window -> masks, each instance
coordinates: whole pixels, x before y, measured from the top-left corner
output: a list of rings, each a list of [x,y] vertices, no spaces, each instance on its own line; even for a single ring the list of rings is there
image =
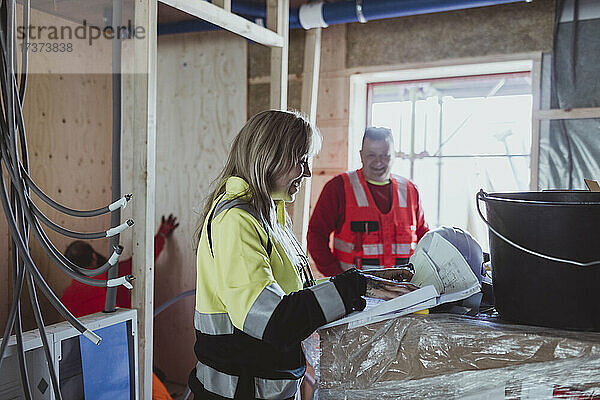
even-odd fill
[[[392,172],[410,178],[418,186],[425,215],[430,227],[455,226],[468,230],[487,250],[487,230],[476,213],[475,195],[481,188],[488,192],[529,190],[532,119],[532,87],[530,70],[516,72],[418,80],[367,83],[367,105],[366,126],[386,126],[393,130],[397,156]],[[360,168],[360,160],[353,156],[350,168]],[[350,149],[351,153],[358,153],[358,149]],[[361,141],[353,140],[354,146]]]

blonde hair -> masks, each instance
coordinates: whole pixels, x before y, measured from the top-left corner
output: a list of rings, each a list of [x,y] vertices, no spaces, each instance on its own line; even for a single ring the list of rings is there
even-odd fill
[[[303,156],[316,154],[319,150],[321,143],[321,135],[305,116],[297,112],[290,111],[268,110],[259,113],[250,118],[235,137],[226,163],[220,174],[213,182],[214,189],[207,197],[197,230],[196,243],[199,241],[203,225],[215,200],[225,192],[225,182],[229,177],[236,176],[245,180],[250,186],[242,196],[248,195],[250,203],[271,227],[273,202],[270,195],[275,188],[275,183],[278,177],[289,172],[299,161]]]

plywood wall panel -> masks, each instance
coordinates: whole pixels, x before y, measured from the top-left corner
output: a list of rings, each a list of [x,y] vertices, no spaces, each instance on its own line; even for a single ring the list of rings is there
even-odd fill
[[[322,78],[319,82],[319,89],[317,115],[317,122],[323,122],[327,120],[339,120],[342,124],[348,121],[349,87],[349,80],[345,77],[337,77],[333,78]]]
[[[321,59],[320,72],[331,72],[340,71],[345,68],[346,40],[346,24],[341,24],[328,27],[322,31]]]
[[[156,172],[156,227],[158,228],[161,216],[172,213],[179,218],[180,226],[169,240],[155,265],[155,306],[185,291],[195,288],[196,260],[193,244],[193,234],[199,221],[200,212],[211,183],[224,165],[232,140],[246,120],[246,41],[234,35],[222,31],[162,36],[158,42],[157,135]],[[169,380],[186,384],[189,372],[196,363],[193,348],[195,338],[193,326],[194,298],[190,296],[168,309],[155,320],[154,363],[166,373]],[[134,151],[127,135],[125,135],[124,150],[124,191],[132,177],[130,154]],[[126,129],[130,129],[130,103],[124,115]],[[132,82],[126,77],[125,90]],[[126,244],[130,239],[123,237]]]
[[[316,157],[314,161],[314,169],[334,169],[344,171],[347,167],[348,143],[347,130],[347,126],[331,126],[321,125],[320,129],[323,139],[322,149]]]

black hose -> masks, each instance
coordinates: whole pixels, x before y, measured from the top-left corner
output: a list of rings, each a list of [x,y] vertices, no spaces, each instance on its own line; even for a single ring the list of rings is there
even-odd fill
[[[56,231],[66,236],[78,239],[89,240],[98,239],[107,237],[106,231],[100,232],[87,233],[72,231],[62,227],[52,221],[32,202],[29,205],[34,214],[41,219],[44,224]],[[21,134],[21,138],[22,154],[26,155],[27,151],[23,121],[22,108],[20,104],[17,107],[18,115],[17,113]],[[15,153],[12,158],[12,162],[16,167],[12,169],[18,171],[18,175],[13,175],[15,179],[21,181],[23,180],[22,175],[24,169],[26,173],[27,168],[21,168]],[[20,185],[19,191],[25,191],[25,185]],[[26,166],[29,162],[24,159]]]
[[[53,230],[65,236],[77,239],[88,240],[99,239],[107,237],[106,231],[102,232],[96,232],[88,233],[72,231],[65,228],[55,223],[48,218],[34,203],[30,203],[30,207],[34,214],[47,226]]]
[[[0,185],[2,190],[0,190],[0,198],[8,223],[9,230],[18,249],[23,254],[22,258],[24,259],[26,268],[31,274],[44,294],[57,311],[76,329],[87,337],[89,337],[89,332],[72,314],[60,301],[53,292],[42,277],[30,256],[20,234],[17,229],[12,210],[9,203],[4,182],[4,177],[0,173]]]
[[[21,66],[21,78],[19,88],[19,93],[20,105],[23,106],[26,90],[27,85],[28,57],[29,35],[29,31],[26,31],[26,33],[23,37],[23,42],[21,48],[22,61]],[[23,7],[23,19],[22,24],[25,29],[29,28],[30,12],[30,0],[25,0]]]
[[[32,399],[31,387],[29,377],[27,371],[27,365],[23,343],[22,328],[22,321],[20,299],[19,295],[16,309],[15,324],[15,333],[17,345],[17,353],[19,361],[19,369],[24,397],[27,399]],[[15,43],[15,39],[14,35],[16,18],[14,1],[10,1],[7,5],[7,42],[10,44],[8,61],[10,74],[12,77],[15,58],[14,47]],[[15,186],[11,183],[11,201],[14,205],[14,209],[18,219],[19,228],[23,233],[26,241],[28,240],[26,234],[27,230],[27,226],[23,216],[23,207],[19,205]],[[20,260],[18,249],[13,249],[13,268],[15,276],[19,276],[19,280],[22,288],[23,278],[26,272],[23,264]],[[14,94],[11,86],[7,104],[10,111],[9,125],[12,132],[15,132],[13,105],[15,101],[13,96]],[[11,135],[11,148],[16,149],[16,137]],[[13,281],[16,283],[17,279]]]
[[[28,212],[30,208],[26,208],[25,215],[27,219],[34,227],[34,234],[46,252],[54,262],[70,276],[75,279],[81,282],[92,286],[105,287],[107,280],[90,279],[82,275],[95,276],[103,273],[106,269],[110,268],[110,264],[106,264],[101,267],[100,271],[96,270],[89,272],[81,272],[78,274],[74,271],[79,271],[81,268],[70,262],[65,263],[60,261],[67,259],[53,245],[39,225],[38,221]],[[17,192],[23,201],[23,194],[27,195],[22,180],[14,175],[14,170],[10,174],[10,168],[7,166],[10,178],[17,187]],[[18,106],[18,117],[22,122],[22,109]],[[12,158],[14,164],[17,157],[15,153]],[[31,205],[35,209],[35,205],[30,201]],[[5,150],[1,153],[5,154]]]
[[[15,333],[17,353],[19,364],[19,371],[21,379],[23,394],[26,399],[32,399],[30,380],[27,371],[27,365],[23,343],[22,326],[22,319],[20,297],[17,304],[14,330],[15,328]],[[23,264],[19,258],[19,252],[15,249],[12,253],[13,279],[13,285],[17,283],[17,276],[21,275],[20,281],[23,282],[23,277],[25,274],[25,269]],[[24,233],[26,230],[26,223],[24,223],[22,210],[17,200],[16,189],[11,183],[11,201],[18,216],[19,220],[19,227]]]
[[[5,73],[7,72],[6,63],[6,30],[8,15],[6,2],[0,3],[0,41],[1,53],[0,62],[2,62],[4,68],[0,72],[0,80],[2,83],[2,104],[3,110],[2,117],[3,139],[10,143],[10,137],[4,134],[4,130],[10,131],[9,122],[3,118],[9,115],[9,102],[6,93],[6,78]],[[0,367],[9,339],[10,334],[14,326],[23,285],[23,274],[18,274],[17,279],[13,286],[13,301],[3,336],[3,340],[0,346]],[[7,198],[6,189],[2,181],[2,187],[3,191],[2,202],[7,219],[14,214],[6,214]],[[13,248],[16,252],[17,246],[13,235]],[[10,166],[6,164],[7,170],[10,170]],[[0,172],[0,179],[4,178]],[[15,270],[15,277],[17,275]]]
[[[55,264],[57,264],[66,273],[74,279],[91,286],[102,287],[107,287],[107,280],[91,279],[93,278],[88,277],[74,271],[63,264],[55,253],[56,249],[50,250],[46,245],[47,236],[40,233],[39,223],[27,212],[27,208],[25,208],[25,215],[28,221],[34,227],[33,232],[35,236]],[[22,187],[18,186],[20,181],[16,180],[12,183],[15,183],[17,187],[17,191],[20,197],[22,194]],[[4,177],[0,175],[0,181],[4,186]],[[8,220],[11,220],[7,213],[6,215]]]
[[[96,268],[90,269],[75,264],[62,254],[54,245],[41,226],[38,221],[35,221],[35,228],[42,238],[42,242],[40,243],[46,252],[52,253],[55,258],[59,260],[59,263],[55,263],[63,270],[67,269],[80,274],[83,276],[94,277],[105,273],[111,266],[108,260],[101,266]],[[123,248],[120,246],[114,250],[121,254]]]
[[[50,347],[47,336],[43,319],[39,305],[38,299],[34,282],[30,274],[27,274],[27,280],[29,291],[30,300],[31,302],[34,315],[42,343],[51,381],[53,391],[55,396],[55,400],[62,400],[62,396],[54,365],[50,351]]]
[[[60,260],[61,254],[48,239],[45,233],[42,235],[42,230],[36,220],[33,227],[34,235],[52,261],[68,275],[73,279],[90,286],[101,287],[106,287],[108,280],[95,279],[84,275],[70,268]]]
[[[16,320],[15,323],[16,330],[17,353],[19,361],[19,369],[24,397],[29,400],[33,399],[31,392],[31,388],[30,381],[27,370],[27,364],[25,354],[25,350],[23,345],[23,341],[21,317],[21,312],[20,301],[17,310]]]
[[[88,285],[100,287],[106,287],[107,280],[92,279],[77,273],[64,265],[53,251],[47,251],[48,247],[44,247],[47,253],[53,261],[56,264],[64,270],[68,275],[77,280]],[[25,212],[24,213],[27,220],[34,228],[33,232],[37,239],[42,245],[47,244],[43,237],[47,238],[46,234],[42,236],[36,219],[32,216],[28,207],[24,207]],[[28,204],[25,198],[25,190],[22,184],[22,179],[14,175],[15,170],[13,169],[13,174],[9,173],[9,176],[17,189],[16,191],[22,203]],[[13,163],[18,162],[16,152],[12,151],[11,157]],[[11,167],[5,162],[8,171]],[[22,115],[20,112],[19,115],[22,120]],[[54,247],[54,249],[58,254],[59,253]],[[22,111],[20,107],[18,111]],[[3,176],[2,178],[1,178],[4,183]]]
[[[49,254],[54,262],[70,276],[78,281],[80,276],[96,276],[106,272],[111,265],[107,262],[101,267],[94,269],[86,269],[76,265],[66,258],[53,244],[47,236],[45,232],[41,227],[38,221],[34,218],[33,222],[34,228],[34,233],[38,239],[41,237],[40,243],[45,251]],[[17,183],[17,179],[13,173],[14,171],[7,166],[7,171],[11,181]],[[2,147],[1,157],[8,158],[4,147]],[[30,198],[27,199],[31,202]],[[78,272],[81,275],[77,275]],[[104,281],[96,280],[100,282]],[[61,261],[56,261],[57,259]]]
[[[13,287],[13,301],[9,312],[8,317],[3,335],[2,343],[0,343],[0,368],[4,357],[4,353],[8,344],[10,336],[10,333],[13,329],[16,317],[17,311],[17,307],[19,303],[19,299],[22,291],[23,275],[19,274],[16,284]],[[13,248],[17,248],[13,239]]]
[[[57,265],[73,278],[76,279],[78,278],[66,271],[68,269],[74,272],[77,272],[82,275],[91,277],[100,275],[108,270],[111,265],[108,261],[100,267],[92,269],[87,269],[81,266],[78,266],[65,257],[53,244],[37,220],[34,220],[34,228],[43,240],[40,243],[45,251],[53,254],[55,258],[59,258],[60,262],[55,262]],[[8,175],[12,181],[16,181],[12,169],[7,168]],[[0,157],[8,158],[5,150],[3,146],[0,146],[1,150]],[[118,255],[122,252],[122,246],[119,247]],[[29,202],[33,201],[28,197]]]
[[[19,125],[20,142],[22,147],[21,152],[24,156],[23,165],[21,165],[21,169],[22,175],[25,179],[25,186],[32,189],[42,200],[55,209],[71,216],[80,217],[92,217],[102,215],[111,212],[110,207],[111,205],[92,210],[75,210],[62,205],[51,198],[38,187],[30,176],[27,155],[27,150],[23,117],[22,102],[20,102],[18,108],[17,121]],[[125,196],[127,201],[131,200],[132,195],[130,194]]]
[[[112,41],[112,109],[112,159],[111,180],[112,202],[117,201],[121,196],[121,141],[122,119],[121,88],[122,90],[121,69],[121,50],[120,28],[122,20],[122,5],[121,0],[112,0],[112,26],[115,31]],[[104,312],[114,312],[116,304],[117,288],[107,288]],[[111,212],[111,225],[115,226],[119,224],[121,219],[121,210],[117,209]],[[107,279],[115,279],[118,275],[118,263],[108,270]],[[111,236],[109,248],[113,248],[119,244],[119,235]]]
[[[109,207],[107,206],[93,210],[78,210],[72,209],[60,204],[52,199],[40,189],[29,175],[23,171],[23,175],[29,188],[31,188],[36,195],[46,203],[55,209],[64,213],[71,216],[80,217],[92,217],[102,215],[110,212]]]

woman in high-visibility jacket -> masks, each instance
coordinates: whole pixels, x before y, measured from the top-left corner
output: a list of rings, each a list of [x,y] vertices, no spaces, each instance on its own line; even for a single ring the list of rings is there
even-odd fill
[[[248,121],[235,138],[225,167],[215,182],[216,188],[208,198],[198,235],[196,303],[194,321],[197,339],[194,350],[199,362],[189,376],[189,385],[197,399],[294,399],[306,368],[301,342],[317,328],[354,310],[361,310],[365,307],[364,295],[389,299],[416,289],[412,285],[361,274],[355,270],[349,270],[324,283],[314,285],[306,256],[292,233],[284,202],[292,201],[300,186],[302,179],[311,175],[307,161],[321,143],[318,131],[303,117],[297,113],[271,110],[257,114]],[[384,277],[402,280],[402,271],[388,271]]]

